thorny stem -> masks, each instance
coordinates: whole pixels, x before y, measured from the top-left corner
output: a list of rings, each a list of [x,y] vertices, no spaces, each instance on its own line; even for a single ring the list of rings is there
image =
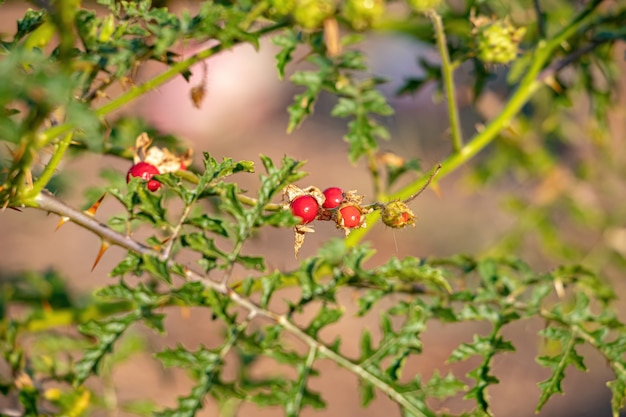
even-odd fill
[[[185,269],[185,278],[190,281],[200,283],[207,288],[226,296],[234,303],[250,312],[247,318],[264,317],[280,325],[287,331],[291,333],[320,355],[347,369],[382,391],[411,414],[420,417],[435,417],[434,413],[429,410],[423,410],[417,407],[402,394],[389,384],[367,370],[331,349],[308,334],[285,316],[263,308],[251,300],[241,295],[235,291],[224,282],[216,282],[197,272]],[[95,219],[67,205],[59,200],[50,193],[45,190],[34,199],[33,207],[67,217],[75,223],[99,236],[104,240],[138,254],[156,257],[159,255],[153,249],[117,232]],[[170,268],[174,266],[174,261],[168,259],[167,264]]]
[[[542,71],[547,62],[551,60],[555,50],[565,41],[582,27],[592,12],[603,0],[592,0],[586,8],[565,27],[551,39],[540,41],[533,53],[533,59],[518,87],[498,115],[493,119],[481,130],[458,152],[452,154],[441,163],[442,167],[439,176],[443,177],[452,172],[464,164],[493,141],[506,126],[510,124],[513,119],[534,94],[543,84],[544,80],[554,73],[559,67],[548,68],[546,71]],[[380,218],[380,214],[376,211],[368,215],[367,223],[371,227],[354,229],[346,239],[346,245],[352,247],[362,240],[372,227]],[[422,177],[398,192],[390,196],[390,200],[404,200],[414,194],[428,181],[428,177]]]
[[[454,69],[451,63],[444,30],[441,18],[435,10],[430,10],[426,13],[431,20],[433,24],[437,45],[441,57],[442,71],[444,86],[448,107],[453,150],[456,153],[460,152],[463,146],[463,141],[457,104],[456,99],[454,79],[453,75]]]
[[[76,224],[93,232],[109,243],[115,245],[122,247],[142,255],[155,255],[155,252],[149,247],[136,241],[128,236],[121,234],[110,228],[105,224],[100,222],[92,216],[86,214],[67,205],[56,198],[53,194],[44,189],[40,194],[35,197],[31,206],[68,218]]]

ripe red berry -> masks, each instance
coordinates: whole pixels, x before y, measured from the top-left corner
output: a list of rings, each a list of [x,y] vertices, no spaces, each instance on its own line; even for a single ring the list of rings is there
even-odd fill
[[[343,192],[341,188],[335,187],[330,187],[323,191],[323,195],[325,196],[325,200],[322,206],[323,208],[330,209],[335,208],[339,206],[343,200]]]
[[[131,167],[128,172],[126,179],[127,183],[130,182],[130,177],[139,177],[147,182],[147,188],[151,191],[155,191],[159,189],[161,185],[161,183],[154,179],[152,179],[153,176],[159,174],[159,170],[154,166],[148,163],[141,161]]]
[[[361,222],[361,214],[359,210],[356,206],[351,205],[347,205],[339,210],[339,211],[344,227],[350,228],[354,228],[359,226]]]
[[[294,216],[300,217],[302,220],[302,224],[307,224],[313,221],[317,216],[319,207],[318,203],[316,199],[310,195],[303,195],[298,197],[291,202],[291,210]]]

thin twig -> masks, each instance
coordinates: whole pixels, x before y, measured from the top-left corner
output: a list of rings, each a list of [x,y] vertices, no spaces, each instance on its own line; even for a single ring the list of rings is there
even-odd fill
[[[184,209],[177,224],[172,233],[169,239],[161,253],[160,257],[159,257],[161,261],[169,260],[175,242],[179,234],[182,229],[183,225],[189,214],[191,210],[191,205],[187,205]]]
[[[407,204],[413,200],[426,190],[436,175],[437,175],[440,170],[442,166],[441,164],[438,164],[428,178],[424,185],[414,194],[403,201],[406,205]]]

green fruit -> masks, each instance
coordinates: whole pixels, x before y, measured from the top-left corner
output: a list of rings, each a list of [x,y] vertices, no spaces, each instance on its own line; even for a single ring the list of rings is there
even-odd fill
[[[334,0],[297,0],[295,9],[293,13],[295,21],[301,26],[308,29],[315,29],[320,28],[325,20],[334,14],[336,7]]]
[[[518,51],[518,47],[525,33],[526,28],[515,28],[508,20],[486,21],[479,23],[475,29],[476,51],[477,57],[482,61],[489,64],[506,64],[512,61],[517,57]]]
[[[441,4],[442,0],[407,0],[412,9],[417,12],[424,12],[431,9],[435,9]]]
[[[347,0],[344,5],[343,14],[355,30],[364,30],[373,25],[385,12],[385,0]]]
[[[401,201],[394,201],[389,203],[388,203],[382,211],[381,216],[383,223],[388,226],[394,228],[402,228],[410,225],[415,226],[415,216],[412,210],[407,205],[407,204]]]
[[[296,6],[296,0],[270,0],[270,14],[275,15],[281,16],[285,16],[293,12]]]

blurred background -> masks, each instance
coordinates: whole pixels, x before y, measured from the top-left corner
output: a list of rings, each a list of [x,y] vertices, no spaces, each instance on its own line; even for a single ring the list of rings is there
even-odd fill
[[[374,265],[395,256],[436,257],[465,253],[477,256],[511,250],[539,271],[577,260],[603,272],[615,285],[618,294],[625,292],[623,263],[618,259],[626,253],[626,226],[623,215],[624,141],[626,134],[626,79],[622,77],[615,95],[615,107],[608,116],[608,130],[600,146],[590,138],[593,122],[588,101],[574,101],[560,122],[563,134],[571,139],[570,145],[555,150],[567,163],[542,179],[513,171],[496,181],[484,181],[480,155],[459,171],[439,181],[439,194],[427,190],[411,205],[419,219],[415,228],[394,231],[378,223],[366,239],[378,252],[369,265]],[[277,49],[266,39],[258,53],[250,46],[237,47],[207,60],[206,96],[199,110],[189,100],[189,89],[203,80],[201,68],[194,68],[190,84],[179,76],[112,117],[140,117],[163,133],[179,136],[196,154],[195,165],[204,150],[216,158],[259,161],[259,153],[277,160],[284,155],[307,161],[304,170],[310,174],[297,185],[356,189],[368,199],[374,191],[365,164],[351,164],[347,158],[348,145],[341,139],[346,130],[345,122],[328,116],[334,102],[330,97],[322,97],[313,116],[291,135],[285,134],[288,121],[286,109],[299,89],[278,79],[274,58]],[[381,143],[381,150],[419,159],[427,171],[450,152],[446,106],[430,83],[415,94],[399,98],[394,95],[406,76],[420,76],[419,57],[437,63],[438,52],[409,38],[382,34],[369,37],[364,46],[373,72],[390,80],[381,87],[396,113],[382,121],[392,134],[392,140]],[[124,257],[124,251],[113,247],[92,273],[90,269],[101,242],[95,237],[71,223],[54,232],[59,219],[36,210],[4,211],[0,214],[0,273],[5,275],[24,270],[57,270],[68,279],[73,297],[82,297],[112,280],[106,274]],[[493,372],[501,377],[501,383],[489,389],[495,416],[532,416],[540,392],[536,384],[549,374],[533,361],[542,348],[537,332],[543,325],[537,321],[516,325],[505,332],[519,350],[496,358]],[[175,397],[188,391],[191,382],[182,372],[165,370],[147,354],[135,354],[112,374],[117,401],[148,397],[165,406],[175,404]],[[588,374],[570,369],[564,384],[565,395],[552,397],[540,416],[610,416],[610,395],[605,383],[611,375],[600,357],[587,350]],[[321,375],[310,379],[309,388],[320,391],[328,404],[326,411],[305,410],[302,415],[353,416],[401,415],[395,405],[381,394],[368,409],[361,408],[355,376],[323,360],[316,365]],[[581,248],[570,257],[549,245],[532,225],[540,219],[525,211],[522,203],[571,192],[583,209],[590,206],[601,219],[573,229],[562,218],[540,218],[555,223],[559,239]],[[488,328],[479,323],[475,327],[433,324],[424,335],[424,354],[410,361],[409,368],[427,378],[435,369],[465,372],[478,364],[472,360],[450,368],[444,361],[459,342],[470,341],[474,332],[483,333]],[[165,339],[138,327],[137,337],[152,350],[181,343],[188,347],[217,344],[222,335],[206,310],[169,314]],[[464,134],[469,139],[481,120],[492,118],[502,106],[507,92],[504,67],[490,83],[488,90],[475,105],[471,102],[470,69],[457,70],[458,96]],[[130,163],[112,157],[89,155],[67,162],[63,168],[71,184],[80,188],[63,199],[75,206],[84,206],[83,189],[103,182],[98,173],[105,167],[126,171]],[[246,253],[266,256],[270,268],[293,269],[299,264],[293,256],[292,230],[264,230],[246,248]],[[341,322],[321,334],[329,342],[338,334],[344,335],[343,353],[357,358],[361,329],[368,326],[374,333],[379,319],[376,312],[363,318],[354,317],[356,293],[343,292],[339,299],[348,311]],[[330,224],[319,224],[300,252],[300,260],[313,255],[324,242],[343,235]],[[7,2],[0,13],[0,32],[11,33],[29,3]],[[584,157],[594,169],[585,186],[575,180],[566,168]],[[240,416],[267,416],[281,414],[282,410],[242,406]],[[626,48],[623,42],[614,48],[614,66],[622,74],[626,69]],[[138,84],[164,69],[158,63],[141,67],[134,82]],[[272,363],[258,362],[252,373],[264,374],[286,371]],[[119,207],[109,198],[97,214],[102,220],[116,213]],[[253,192],[258,185],[255,175],[237,177],[240,186]],[[220,416],[217,407],[209,399],[200,416]],[[194,8],[194,2],[170,1],[170,9]],[[464,405],[461,399],[439,405],[456,412]],[[287,76],[303,65],[304,50],[289,68]],[[178,51],[186,56],[204,45],[190,45]],[[484,154],[494,152],[494,144]],[[626,307],[623,297],[618,306]]]

